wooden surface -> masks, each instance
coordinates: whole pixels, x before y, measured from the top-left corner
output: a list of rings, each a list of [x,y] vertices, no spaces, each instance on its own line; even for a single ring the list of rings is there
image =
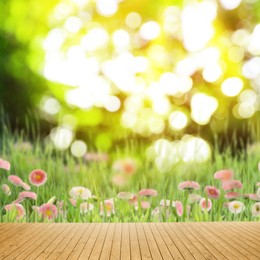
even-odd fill
[[[30,224],[0,223],[0,259],[68,259],[120,259],[124,260],[137,259],[153,259],[157,260],[164,259],[186,259],[190,260],[195,259],[231,259],[235,260],[239,259],[243,260],[248,259],[260,259],[260,222],[219,222],[207,223],[203,222],[200,223],[118,223],[66,224],[62,223],[52,224],[41,224],[43,223]]]

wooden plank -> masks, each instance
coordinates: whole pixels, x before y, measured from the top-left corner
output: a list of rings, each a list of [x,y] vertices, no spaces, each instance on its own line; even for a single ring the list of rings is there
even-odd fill
[[[190,242],[191,244],[195,246],[200,253],[208,260],[213,260],[217,259],[205,246],[204,248],[204,244],[200,242],[196,236],[194,237],[192,233],[190,231],[190,227],[194,224],[192,223],[176,223],[175,227],[177,227]]]
[[[103,224],[95,224],[94,223],[95,227],[92,233],[91,234],[89,239],[85,245],[78,259],[83,259],[81,260],[88,259],[91,253],[95,243],[100,231]]]
[[[82,236],[78,243],[72,251],[69,257],[70,260],[73,260],[78,259],[84,247],[90,238],[91,234],[95,227],[95,224],[89,224],[87,230],[85,230],[85,232]]]
[[[252,259],[257,259],[256,256],[253,255],[243,247],[243,242],[241,246],[241,241],[233,236],[229,236],[227,232],[223,229],[223,226],[217,227],[217,221],[214,226],[210,225],[210,223],[201,223],[201,225],[202,225],[210,231],[214,233],[216,236],[220,237],[222,241],[228,244],[232,249],[232,253],[239,252],[240,254],[239,259],[249,259],[247,258],[254,260]]]
[[[259,245],[256,245],[253,243],[248,242],[248,237],[245,239],[243,239],[243,235],[244,231],[242,230],[237,236],[236,233],[232,232],[229,227],[224,224],[216,223],[216,227],[218,228],[222,228],[226,233],[229,237],[233,237],[233,240],[237,242],[235,243],[240,243],[241,247],[242,247],[257,257],[259,256],[260,252],[260,250]],[[240,237],[238,239],[238,237],[240,233]],[[239,226],[238,224],[237,226]]]
[[[147,242],[145,234],[143,229],[143,225],[140,223],[136,223],[136,227],[137,233],[140,249],[142,259],[147,260],[145,259],[150,259],[152,258],[151,255]]]
[[[52,226],[48,226],[48,228],[43,226],[42,227],[43,231],[45,229],[44,233],[38,234],[25,243],[15,251],[13,255],[10,255],[8,259],[14,259],[14,255],[18,260],[29,259],[35,259],[42,251],[45,248],[46,242],[48,246],[48,242],[49,243],[57,236],[57,232],[61,232],[61,226],[58,224],[53,224]]]
[[[121,248],[122,230],[122,223],[116,223],[114,236],[113,238],[113,242],[111,250],[111,254],[110,258],[114,260],[120,260],[121,256]]]
[[[139,259],[137,260],[141,259],[140,248],[139,249],[138,237],[137,235],[135,223],[129,223],[130,239],[131,256],[131,259],[135,260]]]
[[[80,231],[80,225],[74,224],[71,225],[75,225],[72,230],[72,231],[68,233],[68,234],[59,245],[59,246],[55,248],[52,252],[46,259],[52,260],[53,259],[58,259],[60,254],[63,252],[70,242],[71,242],[78,231],[79,229]]]
[[[74,235],[70,242],[58,257],[60,259],[67,259],[73,250],[84,233],[88,226],[88,224],[76,224],[76,226],[79,226],[79,229],[75,236]],[[63,241],[62,242],[63,244]]]
[[[163,258],[164,259],[174,259],[174,252],[172,252],[168,249],[167,245],[166,245],[162,235],[161,231],[162,225],[159,229],[159,225],[161,225],[163,224],[157,223],[150,223],[149,227],[150,227],[151,232],[152,232],[155,239],[158,247]]]
[[[243,241],[248,241],[252,244],[257,246],[257,249],[259,249],[260,237],[259,238],[260,230],[256,231],[258,234],[258,236],[254,234],[253,233],[252,231],[245,228],[240,225],[236,224],[235,225],[231,222],[228,223],[223,224],[221,224],[226,226],[229,228],[230,232],[238,235],[242,237],[240,238],[243,238]]]
[[[206,239],[207,239],[212,242],[210,243],[215,247],[220,251],[221,251],[224,256],[231,260],[235,260],[241,258],[241,254],[238,252],[232,250],[232,248],[219,237],[214,234],[208,229],[201,225],[201,223],[193,223],[197,225],[193,225],[194,230],[199,233]]]
[[[25,243],[29,241],[34,238],[34,236],[38,235],[39,234],[44,233],[47,231],[42,228],[43,226],[40,224],[27,224],[29,225],[24,225],[24,229],[12,237],[12,239],[9,239],[5,242],[1,243],[0,252],[0,259],[1,259],[8,256],[9,255],[18,248]]]
[[[72,224],[67,224],[60,234],[56,237],[54,241],[53,241],[46,247],[43,250],[36,258],[37,259],[46,259],[54,250],[63,240],[71,230],[72,230],[73,226]]]
[[[130,236],[129,225],[128,223],[124,223],[122,227],[122,235],[121,252],[121,260],[130,260],[131,258],[131,253],[130,240]]]
[[[110,223],[108,229],[107,233],[103,247],[100,257],[100,260],[105,260],[110,259],[110,255],[112,247],[116,224],[114,223]],[[120,255],[120,251],[119,249],[119,253]]]
[[[103,223],[102,227],[96,241],[90,256],[89,259],[94,260],[99,259],[99,258],[101,254],[102,250],[106,237],[107,231],[108,231],[109,223]]]
[[[191,259],[204,259],[204,258],[193,245],[190,244],[188,239],[183,235],[175,225],[175,223],[166,223],[165,228],[168,234],[177,246],[179,250],[184,256],[184,258]],[[178,243],[181,242],[183,243]]]
[[[27,227],[28,228],[27,224],[22,224],[12,223],[10,226],[8,225],[7,224],[6,229],[2,235],[1,233],[0,242],[1,244],[5,242],[10,238],[12,239],[14,235],[18,236],[18,235],[23,233],[23,229],[24,231]]]
[[[159,259],[157,260],[163,259],[159,249],[157,245],[154,237],[149,227],[149,223],[142,223],[143,227],[146,238],[151,254],[152,258],[155,259]]]
[[[197,225],[194,223],[193,223],[187,227],[188,226],[184,225],[188,233],[189,231],[193,236],[195,238],[210,252],[218,259],[221,260],[227,259],[222,253],[222,247],[219,247],[217,242],[216,244],[214,241],[207,239],[209,238],[207,235],[205,236],[202,235],[204,234],[197,229],[193,227]],[[212,241],[213,242],[213,246],[212,243]]]

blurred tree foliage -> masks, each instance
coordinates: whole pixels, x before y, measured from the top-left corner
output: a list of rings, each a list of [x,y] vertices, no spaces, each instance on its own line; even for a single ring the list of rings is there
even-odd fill
[[[25,0],[0,0],[0,7],[1,12],[0,23],[0,102],[11,123],[12,129],[25,127],[25,116],[31,115],[30,121],[38,118],[32,115],[38,111],[39,103],[44,95],[56,98],[60,103],[62,108],[60,113],[56,117],[41,121],[41,132],[46,135],[52,127],[63,122],[64,115],[72,115],[78,119],[76,133],[76,138],[87,139],[90,143],[96,135],[95,144],[109,143],[109,147],[116,135],[123,138],[131,136],[131,130],[125,130],[120,124],[122,109],[117,113],[112,114],[102,108],[94,107],[90,110],[74,107],[67,104],[64,99],[64,94],[68,87],[59,83],[49,82],[42,76],[45,54],[41,44],[50,30],[59,25],[50,20],[50,15],[60,0],[45,1]],[[227,111],[228,115],[225,120],[216,117],[207,125],[200,126],[194,123],[185,129],[185,133],[200,134],[206,139],[212,141],[213,137],[210,133],[214,132],[220,135],[225,134],[222,139],[223,145],[231,140],[232,130],[237,129],[238,136],[246,138],[250,131],[246,120],[237,120],[232,113],[232,108],[235,104],[236,99],[226,99],[214,85],[211,89],[203,79],[200,71],[191,76],[198,89],[206,92],[209,90],[219,95],[220,102]],[[181,7],[192,1],[172,0],[151,1],[147,0],[129,0],[120,2],[120,9],[114,17],[103,17],[95,13],[95,22],[105,25],[108,31],[113,31],[123,26],[126,15],[130,12],[135,12],[139,13],[148,20],[162,20],[161,15],[165,7],[173,5]],[[260,21],[260,5],[258,0],[247,9],[242,7],[237,11],[226,12],[222,9],[218,12],[217,31],[215,39],[222,51],[223,58],[227,59],[227,51],[222,33],[233,31],[239,29],[240,23],[249,23],[251,27]],[[169,37],[164,39],[160,39],[154,45],[162,44],[176,60],[181,56],[186,56],[186,51],[179,41]],[[226,75],[235,74],[241,70],[241,63],[227,61]],[[149,76],[157,79],[164,70],[155,62]],[[184,132],[173,133],[170,128],[166,127],[165,131],[156,137],[161,137],[165,135],[178,139]],[[149,54],[152,43],[147,43],[138,50],[134,50],[136,55]],[[71,45],[76,44],[76,39],[83,35],[77,35],[70,38],[63,48],[68,49],[66,44]],[[128,95],[119,91],[117,95],[123,104]],[[179,99],[171,96],[170,102],[178,104]],[[186,103],[183,107],[188,110],[190,105]],[[163,69],[169,70],[168,63]],[[218,114],[223,114],[220,107]],[[188,96],[194,94],[192,89]],[[259,116],[259,111],[255,116]],[[60,23],[64,23],[63,19]]]

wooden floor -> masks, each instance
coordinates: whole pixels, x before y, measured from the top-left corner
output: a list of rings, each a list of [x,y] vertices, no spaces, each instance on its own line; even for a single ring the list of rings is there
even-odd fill
[[[61,260],[68,259],[120,259],[124,260],[133,259],[186,259],[190,260],[195,259],[243,259],[260,259],[260,223],[252,222],[228,222],[220,223],[217,222],[213,223],[146,223],[82,224],[28,224],[0,223],[0,259],[57,259]]]

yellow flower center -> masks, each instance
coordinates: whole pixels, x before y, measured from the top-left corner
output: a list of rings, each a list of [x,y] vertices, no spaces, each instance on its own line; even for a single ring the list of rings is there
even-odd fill
[[[240,208],[240,205],[238,204],[234,204],[233,208],[234,206],[234,209],[236,209]]]
[[[39,175],[36,175],[36,179],[39,180],[41,179],[41,175],[37,174]]]
[[[52,216],[52,211],[49,209],[47,209],[45,213],[46,213],[47,216]]]

